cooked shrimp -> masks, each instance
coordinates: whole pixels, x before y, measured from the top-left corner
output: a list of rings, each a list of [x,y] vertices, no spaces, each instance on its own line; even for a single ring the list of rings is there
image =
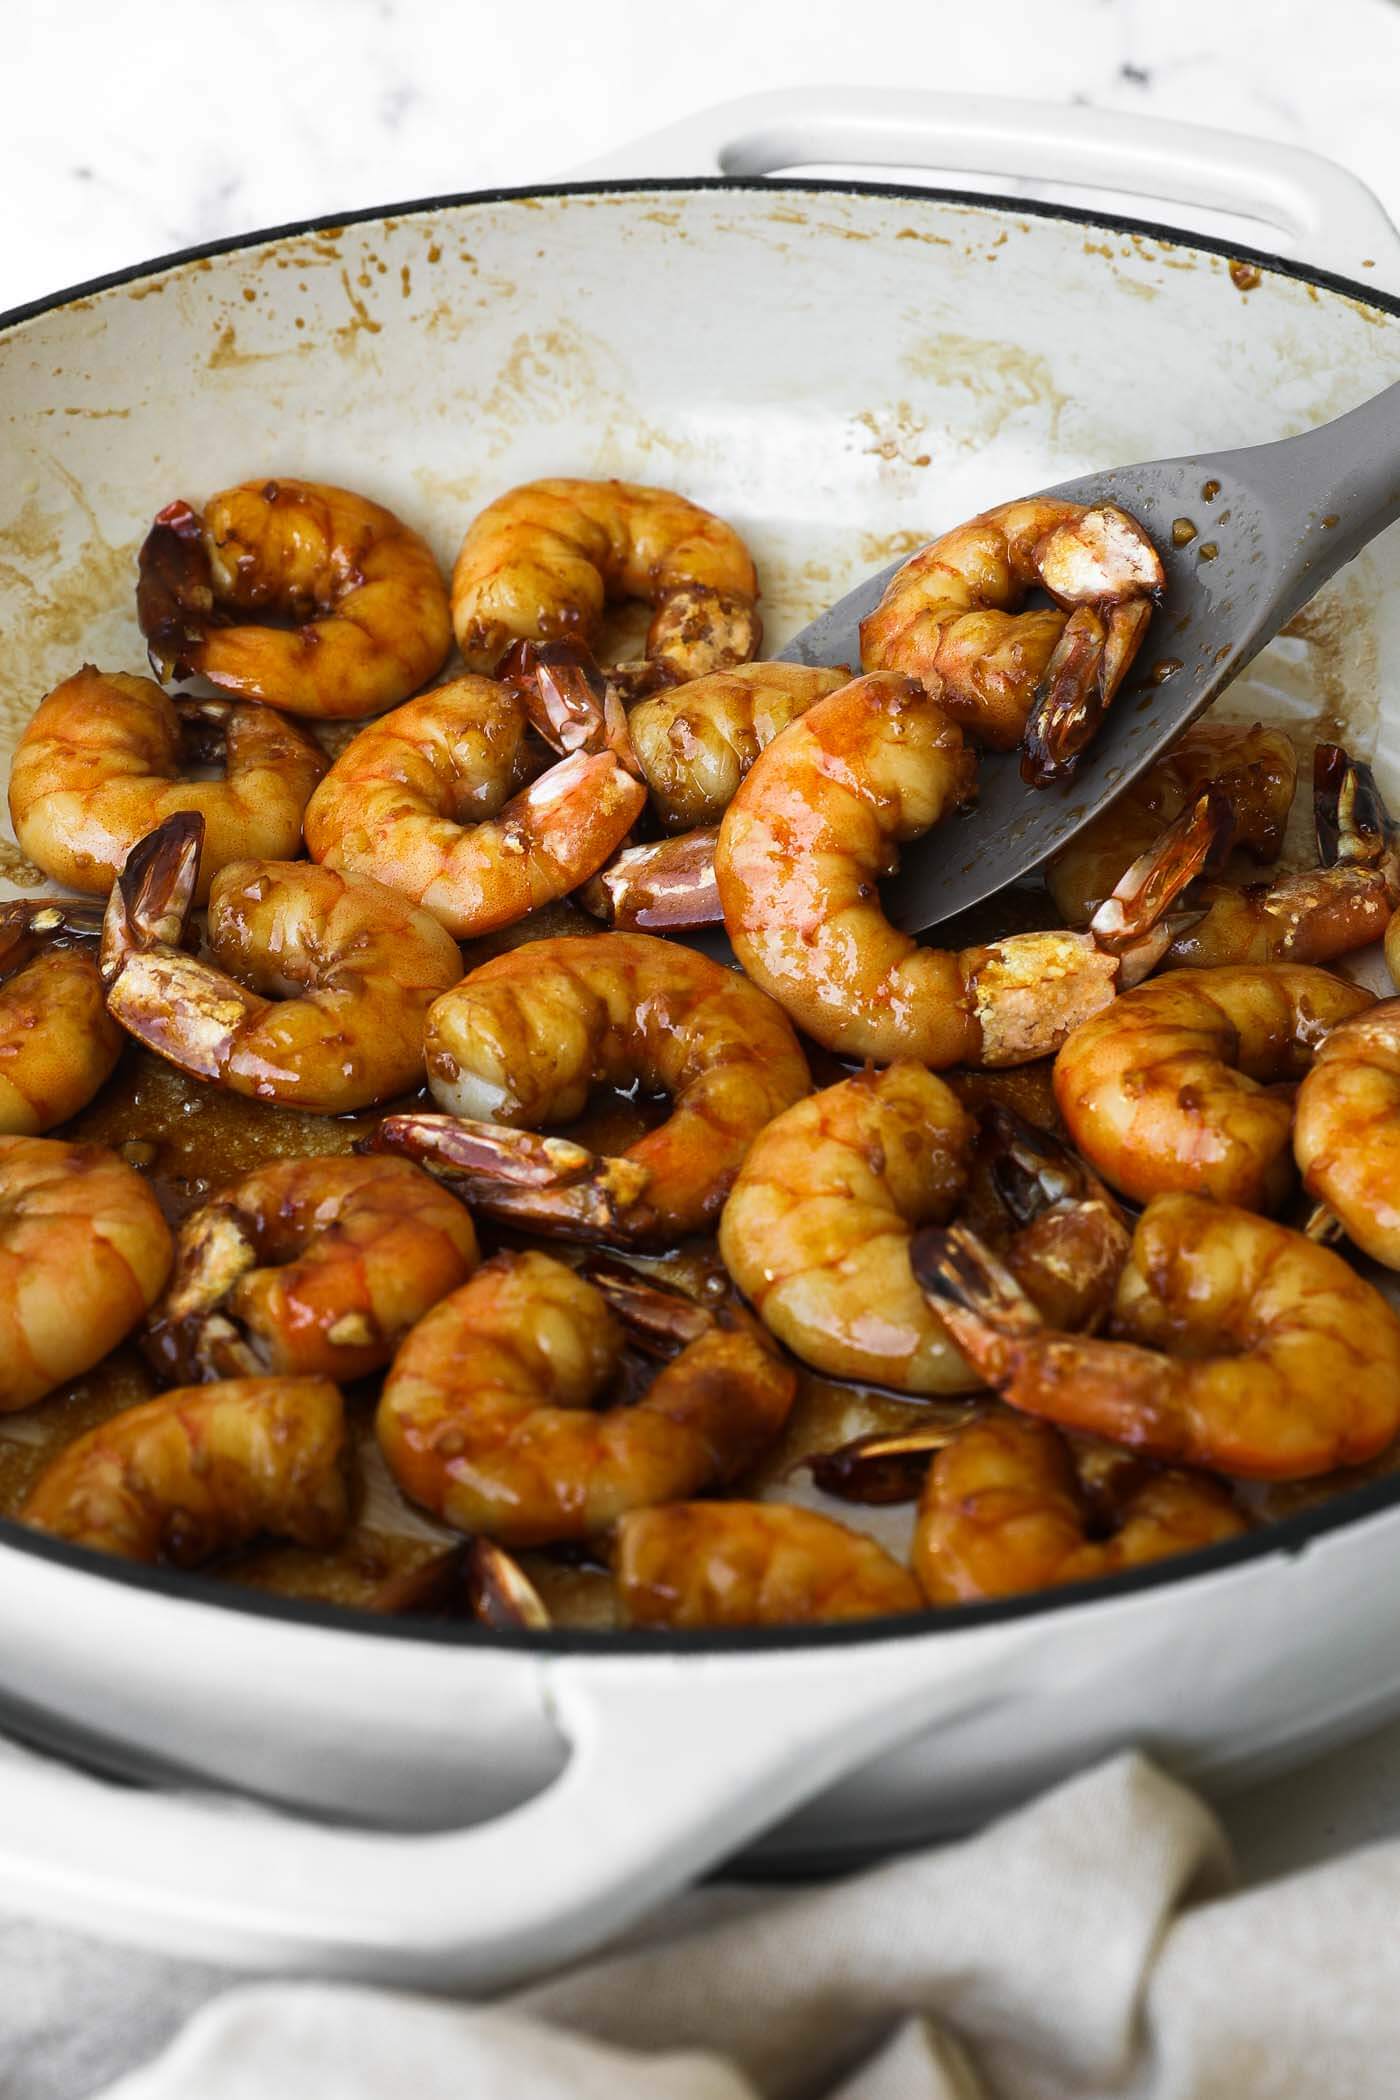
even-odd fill
[[[355,720],[398,704],[438,672],[452,646],[448,598],[433,554],[424,540],[388,510],[347,490],[307,481],[271,479],[240,484],[209,499],[202,516],[183,500],[160,511],[141,549],[136,611],[158,675],[167,680],[201,676],[222,688],[304,716]],[[268,613],[291,622],[289,627],[258,624]]]
[[[1327,1031],[1373,1004],[1372,994],[1319,968],[1277,965],[1178,972],[1123,995],[1109,1010],[1086,1021],[1063,1045],[1055,1066],[1055,1099],[1077,1149],[1110,1185],[1140,1203],[1166,1191],[1189,1190],[1254,1209],[1269,1210],[1281,1200],[1291,1182],[1292,1086],[1308,1068]]]
[[[912,1247],[913,1269],[967,1356],[1013,1407],[1164,1461],[1263,1479],[1301,1478],[1367,1462],[1390,1444],[1400,1426],[1400,1320],[1380,1294],[1340,1257],[1300,1233],[1205,1197],[1177,1194],[1155,1197],[1140,1218],[1115,1299],[1112,1340],[1066,1336],[1046,1326],[1005,1267],[964,1228],[926,1229]]]
[[[867,671],[901,671],[925,681],[959,723],[991,749],[1009,750],[1025,739],[1024,774],[1038,786],[1068,776],[1104,716],[1141,644],[1165,577],[1156,551],[1139,525],[1116,505],[1084,506],[1052,498],[1034,497],[1000,505],[935,540],[902,566],[861,628],[862,664]],[[1020,611],[1027,590],[1044,588],[1059,609]]]
[[[406,1494],[454,1526],[515,1546],[588,1538],[606,1530],[630,1509],[688,1496],[737,1476],[778,1433],[791,1405],[797,1382],[756,1325],[735,1307],[721,1312],[658,1375],[637,1403],[593,1409],[621,1365],[623,1332],[600,1291],[554,1259],[531,1252],[497,1257],[425,1317],[402,1344],[384,1387],[375,1425],[388,1464]]]
[[[909,1572],[875,1541],[827,1517],[795,1506],[743,1501],[699,1501],[638,1510],[624,1517],[617,1527],[614,1562],[623,1622],[632,1626],[694,1628],[826,1623],[921,1610],[922,1598]]]
[[[1014,1595],[1060,1584],[1092,1580],[1237,1536],[1248,1527],[1222,1486],[1199,1475],[1175,1471],[1151,1472],[1136,1482],[1114,1510],[1111,1536],[1094,1536],[1090,1511],[1065,1440],[1050,1423],[990,1413],[959,1431],[934,1459],[920,1500],[912,1554],[914,1571],[929,1603],[946,1604]]]
[[[570,756],[525,786],[522,766],[525,714],[515,693],[482,677],[455,680],[401,707],[359,733],[342,752],[306,808],[307,848],[324,865],[373,877],[422,906],[458,939],[472,938],[503,927],[570,891],[596,871],[616,849],[644,807],[646,793],[609,754]]]
[[[172,1259],[171,1237],[154,1196],[136,1172],[103,1147],[21,1135],[0,1135],[0,1412],[22,1408],[97,1363],[137,1324],[163,1289]]]
[[[202,818],[181,813],[134,848],[109,902],[101,957],[110,1013],[129,1034],[182,1070],[242,1094],[331,1115],[366,1106],[416,1086],[423,1074],[422,1025],[427,1008],[460,973],[458,949],[436,920],[370,878],[294,862],[246,861],[223,868],[211,887],[208,936],[213,963],[192,956],[180,946],[196,887]]]
[[[521,485],[495,501],[474,520],[463,541],[452,577],[452,620],[468,670],[490,672],[513,641],[571,637],[592,645],[607,598],[645,599],[655,609],[645,644],[648,659],[661,659],[687,678],[733,667],[755,657],[762,637],[754,566],[739,535],[720,519],[671,491],[618,481],[548,479]]]
[[[686,832],[716,824],[759,752],[808,707],[849,681],[850,671],[775,662],[752,663],[701,677],[643,700],[627,714],[612,702],[618,688],[598,672],[589,653],[576,644],[520,645],[512,655],[512,677],[541,733],[559,751],[612,749],[645,781],[655,811],[667,833]]]
[[[100,929],[93,908],[55,899],[14,899],[0,906],[0,1132],[33,1135],[68,1120],[91,1100],[114,1070],[122,1044],[122,1035],[107,1013],[94,953],[80,945],[54,945],[93,935]]]
[[[804,1362],[833,1377],[859,1379],[922,1395],[966,1391],[979,1383],[911,1277],[908,1254],[909,1235],[922,1223],[951,1219],[968,1194],[978,1127],[943,1081],[911,1061],[868,1071],[801,1099],[756,1136],[720,1220],[719,1248],[728,1273],[773,1333]],[[1095,1323],[1107,1307],[1127,1248],[1127,1234],[1110,1198],[1051,1137],[1004,1113],[985,1118],[985,1158],[1010,1217],[1004,1235],[1016,1272],[1052,1315],[1074,1325]]]
[[[1400,1270],[1400,998],[1389,998],[1342,1022],[1324,1039],[1298,1091],[1293,1134],[1294,1154],[1308,1192],[1326,1204],[1359,1249],[1390,1268]]]
[[[1244,887],[1222,882],[1198,883],[1188,900],[1202,915],[1178,935],[1163,962],[1165,968],[1272,962],[1325,963],[1365,947],[1380,937],[1400,900],[1400,842],[1370,770],[1337,745],[1319,743],[1314,754],[1314,791],[1319,867]]]
[[[432,1094],[456,1118],[408,1115],[386,1118],[377,1139],[460,1177],[473,1206],[543,1233],[663,1242],[706,1228],[718,1211],[757,1132],[811,1085],[804,1057],[781,1010],[741,977],[692,951],[645,935],[605,933],[533,942],[484,964],[433,1005],[426,1020],[425,1051]],[[522,1135],[580,1115],[592,1087],[633,1085],[672,1096],[672,1115],[616,1159],[596,1159],[581,1148]]]
[[[320,747],[272,708],[247,703],[172,701],[152,680],[84,667],[49,693],[27,725],[14,753],[8,803],[22,849],[50,876],[80,891],[106,896],[135,843],[177,810],[197,810],[206,819],[201,904],[206,901],[209,881],[222,865],[250,854],[293,858],[300,850],[303,811],[327,764]],[[188,769],[211,759],[222,745],[224,778],[190,779]]]
[[[972,1119],[941,1080],[911,1061],[864,1073],[798,1101],[756,1135],[719,1223],[719,1246],[727,1271],[773,1333],[804,1362],[835,1377],[862,1379],[918,1394],[963,1391],[979,1383],[915,1283],[909,1268],[908,1239],[918,1225],[951,1217],[965,1191],[976,1133]]]
[[[323,1156],[266,1163],[187,1218],[180,1227],[172,1285],[153,1315],[145,1347],[153,1363],[181,1384],[244,1374],[320,1375],[343,1381],[361,1378],[388,1362],[399,1340],[433,1305],[468,1278],[479,1260],[474,1228],[464,1207],[420,1170],[401,1160]]]
[[[140,1561],[165,1560],[186,1568],[265,1532],[319,1549],[331,1546],[346,1527],[348,1508],[342,1467],[343,1409],[339,1389],[322,1378],[236,1378],[214,1385],[176,1389],[110,1418],[69,1445],[45,1468],[21,1512],[21,1521],[85,1547]]]
[[[1288,733],[1257,723],[1248,727],[1205,720],[1195,724],[1049,862],[1044,875],[1057,911],[1067,926],[1086,925],[1129,867],[1205,790],[1214,787],[1227,798],[1234,819],[1233,844],[1261,864],[1277,861],[1296,787],[1297,755]]]
[[[1171,879],[1150,886],[1150,911],[1121,913],[1086,933],[1036,932],[958,951],[920,947],[885,918],[876,886],[897,864],[897,844],[918,838],[972,794],[974,764],[956,724],[916,681],[891,672],[858,679],[810,708],[759,756],[723,818],[714,865],[727,932],[745,971],[815,1040],[842,1055],[887,1062],[910,1056],[930,1066],[1015,1064],[1051,1053],[1078,1023],[1110,1002],[1120,981],[1134,982],[1168,946],[1174,929],[1153,919],[1198,870],[1209,840],[1184,855],[1170,836],[1161,847]]]

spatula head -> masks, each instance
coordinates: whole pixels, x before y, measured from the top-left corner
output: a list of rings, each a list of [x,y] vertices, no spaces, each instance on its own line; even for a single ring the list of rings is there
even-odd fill
[[[1131,513],[1154,540],[1166,573],[1166,590],[1122,690],[1073,779],[1059,786],[1033,790],[1020,779],[1019,752],[981,755],[978,805],[903,850],[900,871],[882,887],[889,918],[909,933],[929,929],[1037,869],[1145,769],[1218,694],[1296,607],[1276,608],[1288,565],[1260,496],[1251,489],[1246,453],[1150,463],[1093,474],[1043,493],[1088,505],[1111,502]],[[793,638],[780,653],[785,661],[821,666],[860,662],[859,628],[902,563],[898,561],[867,580]]]

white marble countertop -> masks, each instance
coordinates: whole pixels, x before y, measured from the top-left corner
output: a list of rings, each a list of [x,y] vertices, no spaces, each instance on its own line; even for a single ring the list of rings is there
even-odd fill
[[[428,0],[253,0],[238,11],[192,0],[171,11],[146,0],[71,0],[63,10],[22,9],[8,27],[4,75],[10,119],[0,131],[0,184],[12,200],[0,265],[0,308],[146,257],[249,228],[437,193],[551,178],[708,103],[761,88],[836,82],[1012,94],[1218,125],[1311,146],[1361,173],[1400,221],[1400,148],[1394,118],[1400,67],[1400,8],[1380,0],[1205,0],[1061,0],[1052,18],[1033,0],[1004,0],[993,22],[949,1],[786,0],[737,12],[731,0],[690,0],[683,36],[668,34],[662,14],[617,0],[593,0],[587,9],[536,0],[528,7],[428,4]],[[1237,1802],[1229,1812],[1249,1864],[1268,1872],[1400,1827],[1400,1728]]]

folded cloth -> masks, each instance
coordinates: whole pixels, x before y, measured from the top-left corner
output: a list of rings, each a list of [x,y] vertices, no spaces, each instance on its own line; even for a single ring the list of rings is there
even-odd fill
[[[708,1888],[681,1900],[616,1952],[487,2006],[334,1983],[246,1981],[14,1923],[1,1934],[3,2100],[283,2100],[762,2100],[1246,2100],[1358,2100],[1400,2093],[1400,1844],[1383,1844],[1243,1893],[1235,1890],[1228,1848],[1216,1819],[1192,1794],[1137,1755],[1109,1761],[969,1839],[796,1893]],[[101,2082],[174,2034],[161,2055],[112,2083]]]

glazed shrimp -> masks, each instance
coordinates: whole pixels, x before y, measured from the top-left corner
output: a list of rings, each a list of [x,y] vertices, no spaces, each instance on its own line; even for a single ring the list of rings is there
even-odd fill
[[[1104,716],[1139,648],[1166,577],[1154,547],[1135,520],[1112,504],[1090,508],[1052,498],[1035,497],[1000,505],[933,541],[902,566],[861,628],[861,662],[867,671],[900,671],[922,679],[942,700],[950,715],[991,749],[1009,750],[1025,739],[1024,775],[1037,786],[1068,776]],[[1058,609],[1021,611],[1024,594],[1035,585],[1047,591]]]
[[[159,1370],[182,1384],[243,1374],[318,1375],[346,1381],[364,1377],[387,1362],[402,1336],[439,1300],[468,1279],[478,1262],[476,1235],[464,1206],[413,1165],[393,1158],[319,1157],[275,1161],[261,1167],[182,1222],[171,1286],[152,1316],[145,1352]]]
[[[964,1228],[929,1228],[912,1245],[913,1270],[967,1356],[1010,1405],[1069,1429],[1112,1440],[1150,1458],[1251,1478],[1291,1480],[1364,1463],[1389,1446],[1400,1427],[1400,1320],[1379,1293],[1332,1251],[1276,1223],[1201,1196],[1174,1194],[1153,1198],[1138,1223],[1115,1299],[1111,1339],[1068,1337],[1046,1326],[1005,1267]]]
[[[728,1273],[772,1332],[803,1362],[833,1377],[858,1379],[921,1395],[967,1391],[979,1383],[912,1278],[908,1250],[911,1233],[921,1224],[952,1218],[969,1191],[978,1126],[943,1081],[911,1061],[867,1072],[806,1097],[771,1121],[754,1140],[720,1220],[719,1248]],[[1027,1285],[1059,1317],[1088,1324],[1102,1313],[1115,1285],[1128,1240],[1112,1203],[1049,1138],[1012,1118],[988,1123],[993,1170],[1011,1210],[1010,1253]]]
[[[357,719],[395,706],[439,671],[451,647],[450,605],[434,556],[424,540],[388,510],[353,492],[314,482],[274,479],[242,483],[209,499],[202,515],[180,500],[160,511],[140,551],[137,612],[154,668],[165,681],[201,676],[224,689],[306,717]],[[290,627],[258,624],[269,613],[292,621]]]
[[[1292,1086],[1304,1074],[1327,1031],[1373,1004],[1372,994],[1319,968],[1277,965],[1179,972],[1133,990],[1073,1033],[1058,1054],[1054,1077],[1056,1101],[1076,1147],[1110,1185],[1140,1204],[1165,1191],[1193,1191],[1252,1209],[1271,1210],[1291,1185]]]
[[[110,1077],[120,1054],[123,1036],[107,1013],[95,955],[83,945],[60,945],[100,931],[93,908],[53,899],[15,899],[0,905],[0,1132],[33,1136],[77,1115]]]
[[[756,655],[762,638],[754,565],[739,535],[723,521],[672,491],[619,481],[548,479],[521,485],[495,501],[474,520],[461,545],[452,576],[452,621],[467,669],[489,673],[514,641],[574,638],[592,646],[607,598],[643,598],[654,608],[644,653],[687,678],[740,665]]]
[[[434,1003],[427,1017],[424,1048],[432,1094],[451,1115],[386,1117],[375,1142],[406,1151],[459,1180],[473,1206],[541,1232],[633,1242],[668,1241],[705,1229],[717,1213],[756,1134],[811,1085],[804,1057],[781,1010],[738,975],[687,949],[644,935],[608,933],[535,942],[489,961]],[[634,1084],[672,1097],[671,1117],[613,1160],[525,1133],[580,1115],[593,1086]]]
[[[1298,1091],[1293,1136],[1294,1154],[1307,1191],[1326,1205],[1358,1248],[1391,1269],[1400,1269],[1400,998],[1389,998],[1340,1023],[1323,1041]]]
[[[531,1252],[495,1258],[425,1317],[402,1344],[384,1386],[375,1425],[389,1467],[407,1495],[455,1527],[515,1546],[584,1539],[605,1531],[630,1509],[688,1496],[736,1477],[778,1433],[792,1404],[797,1382],[753,1321],[735,1307],[719,1314],[663,1368],[639,1402],[593,1410],[621,1366],[623,1332],[599,1289],[550,1257]]]
[[[422,1020],[430,1004],[460,973],[459,951],[437,921],[371,879],[296,862],[246,861],[223,868],[211,886],[208,931],[212,964],[180,947],[196,887],[202,819],[181,813],[133,849],[108,905],[101,964],[111,1014],[129,1034],[183,1071],[242,1094],[333,1115],[364,1107],[411,1088],[422,1080]]]
[[[1367,946],[1382,935],[1400,899],[1400,842],[1370,770],[1337,745],[1318,744],[1314,757],[1314,791],[1319,867],[1244,887],[1221,882],[1197,883],[1188,902],[1202,914],[1175,939],[1162,967],[1212,967],[1267,962],[1326,963]]]
[[[28,1136],[0,1135],[0,1412],[22,1408],[97,1363],[137,1325],[164,1287],[172,1256],[171,1236],[155,1199],[139,1175],[103,1147]]]
[[[342,1465],[343,1411],[339,1390],[325,1379],[240,1378],[209,1386],[180,1388],[114,1416],[68,1445],[44,1470],[20,1513],[21,1521],[81,1546],[138,1561],[164,1560],[186,1568],[265,1532],[323,1550],[336,1542],[349,1518]]]
[[[614,1565],[623,1623],[632,1626],[692,1628],[829,1623],[922,1609],[922,1596],[909,1572],[875,1541],[827,1517],[795,1506],[743,1501],[700,1501],[649,1508],[626,1515],[617,1526]]]
[[[1044,875],[1057,911],[1067,926],[1086,925],[1129,867],[1203,792],[1214,786],[1227,800],[1234,819],[1232,844],[1263,865],[1278,860],[1297,780],[1297,754],[1287,732],[1256,724],[1246,727],[1206,720],[1196,723],[1049,862]]]
[[[714,866],[727,932],[744,969],[814,1040],[844,1056],[887,1062],[910,1056],[929,1066],[1017,1064],[1053,1052],[1076,1025],[1111,1001],[1120,982],[1135,982],[1169,945],[1173,929],[1155,922],[1173,895],[1199,872],[1210,839],[1183,855],[1172,837],[1162,841],[1172,880],[1151,885],[1150,909],[1097,919],[1090,933],[1038,932],[957,951],[921,947],[884,917],[876,885],[897,866],[897,846],[921,836],[973,793],[973,761],[957,725],[915,680],[891,672],[855,681],[810,708],[759,756],[722,820]]]
[[[221,866],[250,854],[293,858],[300,850],[302,818],[310,794],[326,768],[325,756],[313,741],[274,709],[250,703],[172,701],[150,678],[104,673],[88,664],[48,694],[26,727],[13,756],[8,805],[22,849],[50,876],[79,891],[106,896],[133,845],[177,810],[197,810],[206,819],[201,904],[207,900],[208,882]],[[188,770],[222,751],[223,779],[190,779]]]
[[[572,755],[526,786],[522,767],[525,714],[511,690],[480,677],[458,679],[401,707],[359,733],[336,760],[306,810],[306,841],[313,858],[330,867],[373,877],[425,908],[457,939],[473,938],[502,927],[575,888],[609,859],[646,803],[645,792],[608,753]]]
[[[959,1431],[934,1459],[919,1504],[912,1553],[914,1571],[927,1601],[939,1605],[1009,1596],[1061,1584],[1093,1580],[1242,1534],[1247,1525],[1222,1486],[1199,1475],[1176,1471],[1151,1472],[1116,1501],[1111,1536],[1091,1536],[1091,1513],[1064,1438],[1047,1422],[990,1413]]]

